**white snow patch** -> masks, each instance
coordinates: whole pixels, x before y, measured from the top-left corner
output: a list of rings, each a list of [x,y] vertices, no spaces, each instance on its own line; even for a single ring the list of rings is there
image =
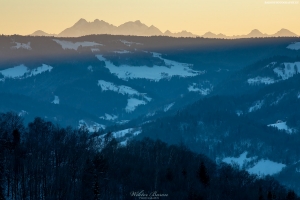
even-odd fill
[[[125,45],[130,47],[130,46],[135,44],[136,45],[144,45],[141,43],[131,42],[124,40],[120,40],[120,42],[121,42]]]
[[[123,137],[127,134],[131,134],[131,136],[136,136],[140,134],[141,132],[142,134],[142,130],[139,128],[128,128],[130,129],[125,129],[120,131],[114,132],[112,134],[115,138],[119,138]]]
[[[276,105],[283,99],[286,94],[286,93],[283,94],[277,97],[276,101],[270,104],[272,107],[272,105]]]
[[[91,48],[92,53],[93,52],[96,52],[101,51],[97,48]]]
[[[128,141],[128,139],[125,140],[121,142],[120,143],[121,146],[126,146]]]
[[[247,170],[250,174],[256,174],[262,176],[267,175],[271,175],[279,173],[286,165],[284,164],[262,159],[263,160],[258,161],[253,167]]]
[[[25,65],[22,64],[22,65],[17,66],[10,68],[0,71],[1,74],[6,78],[18,78],[23,76],[30,71],[28,69]]]
[[[93,67],[92,66],[88,66],[87,69],[92,72],[93,72]]]
[[[43,64],[43,65],[32,70],[31,70],[29,75],[26,76],[28,77],[35,76],[44,72],[45,72],[49,71],[50,73],[53,68],[52,66],[47,65]]]
[[[213,88],[212,86],[209,88],[200,88],[196,87],[196,83],[194,83],[188,87],[188,91],[191,92],[198,92],[203,95],[207,95],[211,93]]]
[[[117,124],[122,125],[127,123],[131,120],[123,120],[116,122]]]
[[[247,81],[249,85],[256,85],[263,84],[267,85],[275,83],[274,79],[273,79],[269,77],[262,77],[258,76],[258,77],[248,79]]]
[[[193,70],[189,67],[193,66],[191,64],[181,63],[175,61],[159,58],[165,61],[166,66],[158,66],[154,65],[153,67],[141,66],[134,66],[126,65],[116,66],[111,62],[107,60],[101,55],[96,55],[96,56],[100,61],[104,61],[105,63],[105,67],[109,69],[110,73],[114,74],[119,78],[127,81],[130,79],[135,79],[139,78],[148,79],[155,81],[158,81],[164,78],[170,79],[173,76],[187,77],[191,77],[199,75],[204,73],[206,72]]]
[[[284,80],[288,79],[292,77],[296,74],[300,73],[300,62],[297,62],[293,63],[283,63],[284,67],[283,68],[281,67],[277,67],[273,69],[274,73],[276,73],[278,77],[282,78],[282,80]]]
[[[60,101],[58,96],[54,96],[54,100],[50,103],[56,104],[59,104]]]
[[[243,111],[242,110],[238,110],[237,109],[236,114],[239,116],[243,115]]]
[[[155,115],[156,114],[155,110],[154,112],[151,112],[147,113],[146,117],[150,117]]]
[[[126,112],[131,113],[129,112],[133,112],[136,108],[137,106],[141,105],[145,105],[146,103],[145,101],[134,98],[129,98],[127,104],[126,109],[125,107]]]
[[[1,74],[6,78],[15,78],[13,79],[20,78],[27,78],[29,77],[38,75],[44,72],[48,71],[50,72],[53,68],[53,67],[43,64],[43,65],[34,69],[30,70],[24,65],[23,64],[18,66],[17,66],[0,71]]]
[[[262,106],[264,102],[263,100],[259,101],[256,101],[253,106],[249,108],[249,112],[253,112],[260,109]]]
[[[263,70],[264,68],[268,68],[272,67],[276,64],[278,63],[276,62],[271,62],[271,63],[267,65],[264,67],[263,66]]]
[[[74,43],[70,41],[61,40],[55,39],[52,40],[54,41],[60,45],[61,45],[63,49],[72,49],[77,50],[79,46],[86,47],[91,47],[101,45],[103,45],[98,43],[92,42],[86,42],[88,41],[82,42],[78,42]]]
[[[18,116],[23,117],[24,117],[24,116],[29,114],[27,111],[23,110],[21,110],[18,114]]]
[[[85,120],[79,120],[79,124],[78,128],[81,129],[85,129],[92,133],[93,132],[97,132],[101,129],[105,130],[103,129],[105,129],[105,125],[102,125],[95,122],[91,122],[90,126]]]
[[[170,107],[174,107],[172,106],[176,103],[174,102],[170,104],[169,104],[164,107],[164,112],[166,112],[172,108]]]
[[[104,91],[112,91],[125,95],[133,96],[137,96],[141,97],[145,99],[149,102],[153,99],[151,98],[146,96],[146,93],[141,93],[134,89],[128,86],[126,86],[122,85],[118,86],[111,82],[109,82],[102,80],[98,80],[98,86],[100,86],[103,92]]]
[[[244,164],[246,164],[256,158],[257,157],[253,157],[247,158],[247,156],[248,152],[245,152],[241,154],[238,158],[232,157],[227,157],[222,160],[222,162],[226,162],[225,163],[233,165],[233,164],[237,164],[240,168],[241,169],[242,169]]]
[[[105,113],[105,116],[101,116],[100,119],[108,120],[109,121],[113,121],[117,119],[119,117],[117,116],[112,114],[112,115]]]
[[[115,51],[113,52],[119,54],[123,54],[132,53],[129,51],[125,50],[121,50],[119,51]]]
[[[32,50],[31,46],[30,45],[31,43],[30,42],[26,43],[22,43],[14,42],[15,46],[12,46],[11,49],[23,49]]]
[[[300,50],[300,42],[296,42],[294,43],[293,43],[287,46],[286,48],[293,50]]]
[[[287,132],[288,134],[292,134],[294,131],[294,129],[288,127],[286,123],[287,122],[281,122],[277,123],[268,125],[269,126],[277,128],[279,130],[283,130]]]

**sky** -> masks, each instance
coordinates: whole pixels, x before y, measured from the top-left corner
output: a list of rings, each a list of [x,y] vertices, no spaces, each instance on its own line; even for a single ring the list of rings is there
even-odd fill
[[[25,35],[30,34],[37,30],[42,30],[48,33],[53,33],[57,34],[66,28],[70,27],[74,24],[81,18],[91,21],[98,19],[118,26],[128,21],[134,21],[139,20],[149,26],[154,25],[162,31],[169,30],[173,32],[177,32],[185,30],[201,35],[209,31],[217,34],[222,33],[228,35],[237,35],[246,34],[254,29],[258,29],[264,33],[272,34],[283,28],[288,29],[296,34],[300,35],[300,28],[299,24],[300,14],[300,0],[291,1],[287,0],[184,0],[1,0],[0,11],[0,34],[18,34]]]

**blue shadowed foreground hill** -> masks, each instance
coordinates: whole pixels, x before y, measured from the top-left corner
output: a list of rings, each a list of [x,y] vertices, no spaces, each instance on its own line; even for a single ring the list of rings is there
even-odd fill
[[[62,128],[40,118],[37,118],[26,126],[22,125],[22,118],[13,113],[0,114],[0,170],[1,179],[0,186],[0,199],[25,199],[29,198],[38,199],[64,199],[68,200],[85,199],[132,199],[143,197],[165,199],[229,199],[233,200],[248,199],[299,199],[293,191],[288,191],[271,177],[261,178],[225,164],[217,165],[204,155],[193,153],[184,146],[169,146],[165,143],[148,139],[144,139],[140,141],[132,141],[125,146],[121,145],[109,133],[104,137],[94,135],[89,135],[87,129]]]

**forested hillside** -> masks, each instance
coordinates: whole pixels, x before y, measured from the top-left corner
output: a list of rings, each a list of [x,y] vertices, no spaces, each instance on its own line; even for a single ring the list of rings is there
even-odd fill
[[[143,196],[147,199],[221,199],[229,199],[234,200],[247,199],[251,200],[256,199],[299,199],[294,192],[286,189],[271,177],[260,178],[245,171],[241,171],[226,164],[217,165],[211,160],[202,154],[193,153],[182,144],[169,146],[161,141],[146,139],[128,142],[125,146],[117,142],[110,132],[104,136],[99,133],[89,134],[84,127],[78,130],[70,127],[64,128],[42,119],[38,118],[28,124],[24,125],[21,117],[13,113],[2,113],[0,119],[0,199],[10,199],[14,200],[21,199],[112,199],[138,199]]]

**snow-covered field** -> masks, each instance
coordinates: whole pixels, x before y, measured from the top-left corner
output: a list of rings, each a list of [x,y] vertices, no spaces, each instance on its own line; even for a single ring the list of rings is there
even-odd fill
[[[59,97],[58,96],[54,96],[54,100],[50,103],[57,104],[61,103],[60,102]]]
[[[23,110],[21,110],[18,114],[18,116],[23,117],[29,114],[27,111]]]
[[[132,136],[136,136],[140,134],[142,131],[140,128],[128,128],[130,129],[125,129],[120,131],[114,132],[112,133],[115,138],[119,138],[123,137],[127,134],[131,134]]]
[[[22,43],[14,42],[15,46],[12,46],[11,49],[21,49],[32,50],[31,45],[31,43],[30,42],[26,43]]]
[[[136,107],[140,105],[144,105],[152,100],[152,98],[148,97],[147,97],[145,93],[141,93],[134,89],[130,87],[122,85],[118,86],[113,83],[102,80],[99,80],[98,82],[98,86],[100,86],[103,92],[104,91],[111,91],[119,93],[124,95],[128,95],[130,97],[127,101],[127,105],[125,109],[127,113],[133,112],[136,108]],[[132,98],[135,96],[141,98],[146,100],[146,101],[135,98]]]
[[[243,111],[241,110],[236,110],[236,114],[239,116],[243,115]]]
[[[124,95],[135,96],[141,97],[148,101],[149,102],[153,99],[149,97],[147,97],[145,93],[141,93],[134,89],[128,86],[122,85],[119,86],[114,84],[115,83],[105,81],[103,80],[98,80],[98,86],[100,86],[103,92],[104,91],[111,91],[119,93]]]
[[[189,92],[198,92],[203,95],[207,95],[211,93],[212,91],[212,87],[208,88],[200,88],[196,86],[196,83],[194,83],[187,88]]]
[[[87,69],[92,72],[93,72],[93,67],[92,66],[88,66]]]
[[[22,64],[22,65],[17,66],[0,71],[1,74],[6,78],[15,78],[13,79],[20,78],[26,78],[38,75],[44,72],[49,71],[49,72],[54,68],[48,65],[43,64],[42,66],[35,68],[31,70],[29,70],[26,66]]]
[[[74,43],[70,41],[63,40],[53,39],[53,41],[54,41],[60,45],[64,49],[70,49],[77,50],[79,46],[86,47],[91,47],[101,45],[103,45],[98,43],[92,42],[86,42],[88,41],[82,42],[78,42]]]
[[[153,67],[141,66],[134,66],[126,65],[116,66],[111,62],[107,60],[101,55],[96,55],[96,56],[100,61],[104,61],[105,63],[105,67],[109,69],[110,73],[114,74],[119,78],[125,80],[141,78],[145,79],[149,79],[154,81],[158,81],[165,78],[168,79],[172,78],[173,76],[186,77],[191,77],[199,75],[204,73],[206,72],[192,70],[190,67],[192,66],[191,64],[181,63],[174,61],[163,59],[158,55],[154,54],[153,56],[161,59],[164,60],[167,66],[158,66],[154,65]]]
[[[105,113],[105,115],[100,117],[100,119],[108,120],[109,121],[113,121],[117,119],[119,117],[117,116],[112,114],[112,115]]]
[[[273,79],[269,77],[262,77],[258,76],[258,77],[248,79],[247,81],[249,85],[254,85],[265,84],[267,85],[275,83],[274,79]]]
[[[84,120],[79,120],[79,124],[78,128],[80,129],[81,128],[87,129],[88,131],[92,133],[92,132],[96,132],[100,130],[101,129],[105,129],[105,126],[97,123],[96,122],[92,122],[89,124]]]
[[[286,123],[287,122],[279,122],[281,123],[277,123],[268,125],[269,126],[277,128],[279,130],[283,130],[287,132],[288,134],[292,134],[294,131],[294,129],[288,127]]]
[[[124,40],[120,40],[120,42],[121,42],[125,45],[130,47],[132,45],[144,45],[141,43],[131,42]]]
[[[169,104],[164,107],[164,112],[166,112],[172,108],[170,107],[174,107],[172,106],[176,103],[174,102],[170,104]]]
[[[53,68],[52,66],[47,65],[43,64],[43,65],[32,70],[31,70],[29,75],[26,76],[28,77],[35,76],[44,72],[45,72],[49,71],[50,73]]]
[[[20,65],[18,66],[17,66],[10,68],[0,71],[1,74],[6,78],[18,78],[23,76],[30,71],[28,69],[25,65]]]
[[[295,50],[300,50],[300,42],[296,42],[294,43],[293,43],[287,46],[288,49]]]
[[[264,102],[263,100],[259,101],[256,101],[253,106],[252,106],[249,108],[249,112],[253,112],[260,109],[262,106]]]
[[[226,162],[225,163],[233,165],[233,164],[237,164],[240,168],[241,169],[242,169],[244,164],[246,164],[254,159],[255,159],[255,157],[251,158],[252,157],[248,158],[247,157],[248,152],[245,152],[241,154],[238,158],[232,157],[227,157],[222,160],[222,162]]]
[[[120,50],[118,51],[114,51],[114,53],[121,54],[132,53],[130,51],[124,50]]]
[[[277,67],[273,69],[274,73],[276,73],[278,77],[279,77],[283,80],[289,79],[290,78],[294,76],[295,74],[300,73],[300,62],[296,62],[294,63],[283,63],[283,66],[285,67]]]
[[[246,170],[251,174],[255,174],[260,176],[271,175],[278,173],[287,165],[280,163],[279,163],[266,159],[262,159],[251,164],[252,163],[249,162],[254,161],[258,158],[256,157],[251,157],[247,158],[247,152],[244,152],[238,157],[237,158],[233,157],[226,157],[221,161],[231,165],[237,164],[239,167],[241,169],[245,167],[246,167]]]
[[[96,52],[101,51],[97,48],[91,48],[92,53],[93,52]]]
[[[250,174],[254,174],[262,176],[271,175],[273,175],[278,173],[287,165],[280,163],[274,162],[270,160],[266,160],[262,159],[263,160],[258,161],[255,165],[247,170]]]
[[[145,105],[146,103],[145,101],[134,98],[129,98],[127,101],[127,105],[125,109],[127,113],[128,112],[129,113],[134,111],[135,110],[137,106],[141,105]]]
[[[100,86],[103,92],[104,91],[112,91],[125,95],[125,94],[130,95],[138,95],[138,96],[142,94],[140,93],[136,90],[132,89],[131,87],[125,86],[124,85],[118,86],[111,82],[108,82],[103,80],[99,80],[98,82],[98,86]]]

